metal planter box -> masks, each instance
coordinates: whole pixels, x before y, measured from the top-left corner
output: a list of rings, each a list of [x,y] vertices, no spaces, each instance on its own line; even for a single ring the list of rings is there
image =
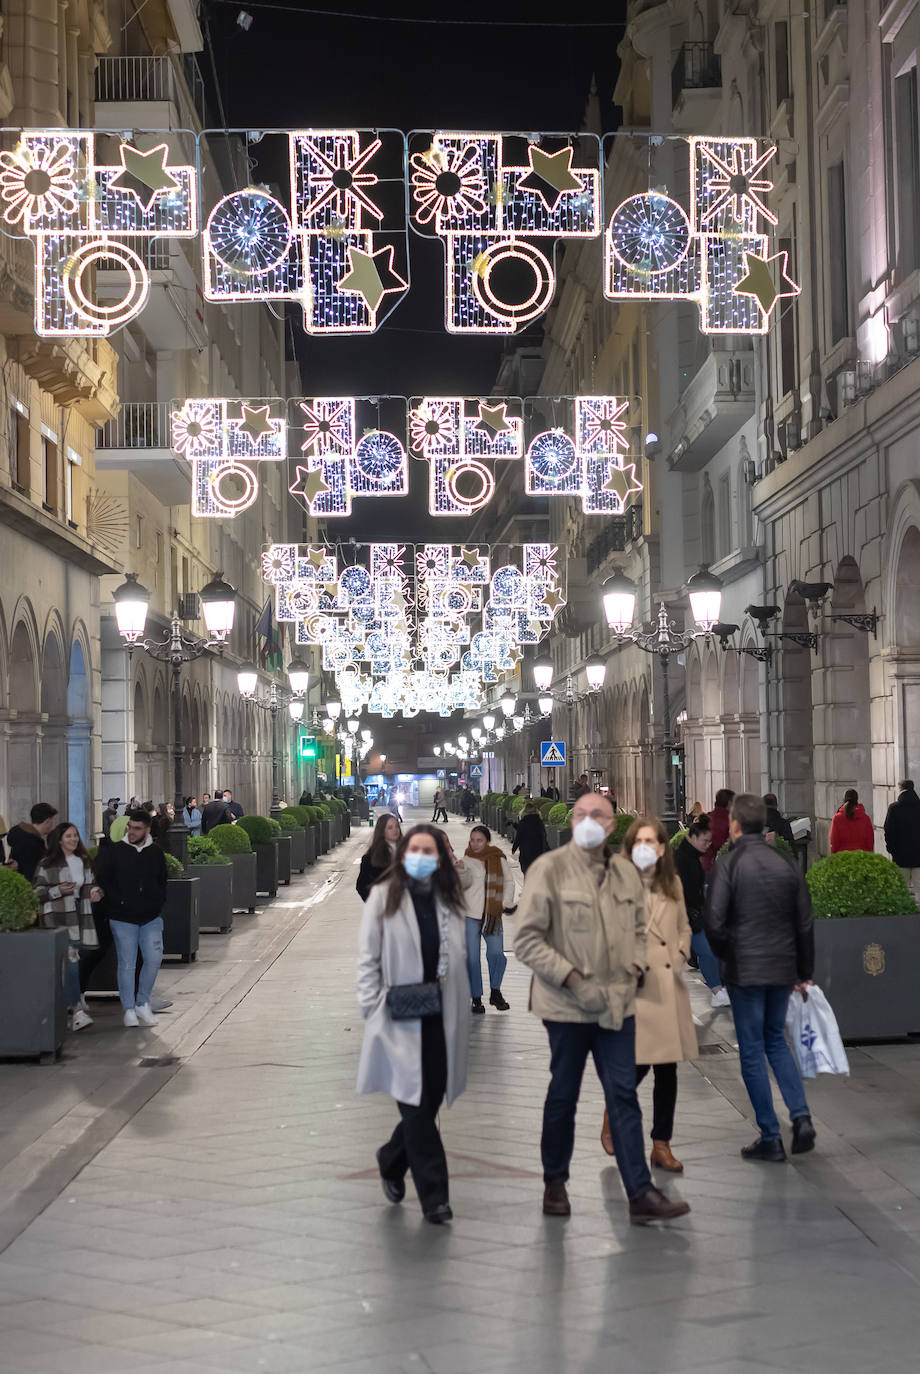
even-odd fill
[[[560,828],[555,826],[546,825],[547,838],[551,849],[558,848],[568,843],[571,839],[571,828],[567,827]]]
[[[291,843],[291,863],[292,871],[304,873],[307,862],[307,840],[306,831],[301,828],[287,833]]]
[[[292,847],[290,835],[284,835],[274,838],[273,842],[277,848],[278,854],[278,882],[286,885],[290,884],[292,875]]]
[[[251,851],[231,854],[232,872],[232,906],[235,911],[255,912],[257,888],[257,861],[255,853]]]
[[[331,829],[331,822],[327,819],[322,819],[319,824],[320,838],[319,854],[323,855],[329,852],[332,846]]]
[[[184,877],[168,880],[166,901],[161,914],[164,922],[163,943],[164,957],[178,957],[183,964],[196,960],[199,946],[199,928],[201,883],[197,877]]]
[[[42,1064],[52,1064],[63,1043],[67,1026],[67,1010],[64,988],[64,967],[69,943],[67,930],[42,930],[30,929],[22,932],[6,932],[0,935],[0,1057],[38,1057]]]
[[[197,878],[200,884],[199,899],[199,928],[218,929],[222,933],[230,932],[233,921],[233,869],[231,863],[223,864],[195,864],[188,867],[186,876]]]
[[[256,861],[256,887],[258,892],[266,893],[270,897],[276,897],[279,880],[278,871],[278,845],[273,841],[253,845]]]
[[[315,864],[318,856],[318,826],[308,825],[305,830],[306,842],[306,851],[308,864]]]
[[[826,919],[814,921],[816,958],[814,980],[826,994],[832,1006],[843,1038],[852,1040],[898,1038],[920,1031],[920,1000],[917,995],[917,961],[920,950],[920,913],[899,916]]]

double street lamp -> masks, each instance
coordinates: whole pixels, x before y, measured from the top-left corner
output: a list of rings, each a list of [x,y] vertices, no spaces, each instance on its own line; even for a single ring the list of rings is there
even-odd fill
[[[113,592],[117,628],[131,657],[135,649],[140,649],[156,660],[170,665],[170,688],[172,696],[173,720],[174,818],[168,834],[169,849],[184,865],[187,857],[188,829],[183,820],[184,801],[182,779],[183,754],[180,673],[182,665],[195,660],[214,649],[221,654],[234,624],[236,593],[219,572],[199,593],[199,600],[208,635],[206,640],[191,637],[185,631],[178,613],[172,615],[169,628],[162,639],[143,638],[150,602],[150,594],[134,573],[127,573],[125,582]]]
[[[310,674],[308,665],[302,659],[294,658],[287,668],[289,691],[279,687],[276,682],[272,680],[267,695],[257,697],[258,670],[250,665],[239,670],[237,677],[238,688],[242,697],[259,709],[269,712],[271,719],[272,769],[272,797],[270,814],[276,818],[280,811],[279,772],[279,758],[277,728],[277,718],[281,707],[287,704],[291,719],[296,722],[302,718],[304,710],[304,699],[308,690]]]

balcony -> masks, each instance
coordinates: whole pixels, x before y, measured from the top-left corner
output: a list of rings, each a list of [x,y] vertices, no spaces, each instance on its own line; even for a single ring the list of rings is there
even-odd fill
[[[138,121],[130,117],[128,107],[144,104],[143,124],[147,128],[200,127],[206,123],[206,105],[203,81],[194,54],[184,52],[180,71],[168,56],[115,56],[98,58],[95,76],[95,103],[100,107],[98,124],[106,128],[134,127]],[[152,108],[158,105],[163,107],[158,112]]]
[[[169,420],[169,404],[165,402],[128,402],[123,405],[117,417],[104,426],[97,440],[96,471],[128,471],[140,480],[165,507],[189,504],[191,485],[191,465],[174,454],[170,447]]]
[[[683,472],[695,472],[704,467],[754,413],[755,403],[754,376],[754,354],[750,346],[733,348],[714,343],[704,363],[688,385],[678,405],[669,418],[670,468]]]
[[[622,516],[610,516],[605,520],[602,530],[587,547],[586,556],[586,568],[588,576],[592,576],[602,569],[611,555],[623,552],[630,543],[642,536],[642,501],[632,501]]]
[[[117,383],[117,354],[105,339],[83,339],[75,337],[39,337],[30,332],[9,340],[9,356],[15,358],[30,377],[60,405],[73,407],[93,425],[103,425],[115,414],[118,406]]]
[[[707,127],[708,117],[715,114],[721,97],[722,80],[721,59],[710,42],[690,42],[682,45],[672,70],[672,105],[675,128],[693,127],[702,132]]]

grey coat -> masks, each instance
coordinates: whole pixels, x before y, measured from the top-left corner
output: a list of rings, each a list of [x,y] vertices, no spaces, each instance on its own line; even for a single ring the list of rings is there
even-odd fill
[[[365,1026],[357,1079],[357,1093],[388,1092],[396,1101],[418,1106],[422,1090],[421,1051],[421,1019],[393,1022],[385,1005],[388,987],[423,981],[423,967],[419,929],[411,894],[405,891],[400,905],[390,917],[383,917],[386,893],[382,885],[372,887],[363,910],[359,939],[358,976],[358,1001]],[[466,960],[465,924],[462,915],[449,917],[448,967],[442,985],[443,1024],[447,1053],[447,1103],[448,1107],[466,1088],[470,1011],[470,991]],[[439,922],[443,907],[438,903]]]

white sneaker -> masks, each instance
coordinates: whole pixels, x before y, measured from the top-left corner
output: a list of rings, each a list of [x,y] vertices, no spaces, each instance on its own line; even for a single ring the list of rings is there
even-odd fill
[[[149,1026],[154,1026],[158,1024],[158,1020],[152,1011],[149,1004],[137,1005],[135,1011],[137,1019],[142,1025]]]
[[[81,996],[79,1003],[77,1004],[78,1008],[84,1012],[89,1013],[89,1007],[87,1002],[85,996]]]
[[[135,1009],[129,1009],[124,1012],[123,1023],[125,1027],[136,1027],[140,1024]]]
[[[93,1019],[83,1009],[78,1006],[74,1010],[72,1015],[70,1029],[73,1031],[77,1031],[93,1024]]]
[[[729,995],[724,987],[714,990],[711,1001],[711,1006],[713,1009],[727,1007],[731,1005]]]

